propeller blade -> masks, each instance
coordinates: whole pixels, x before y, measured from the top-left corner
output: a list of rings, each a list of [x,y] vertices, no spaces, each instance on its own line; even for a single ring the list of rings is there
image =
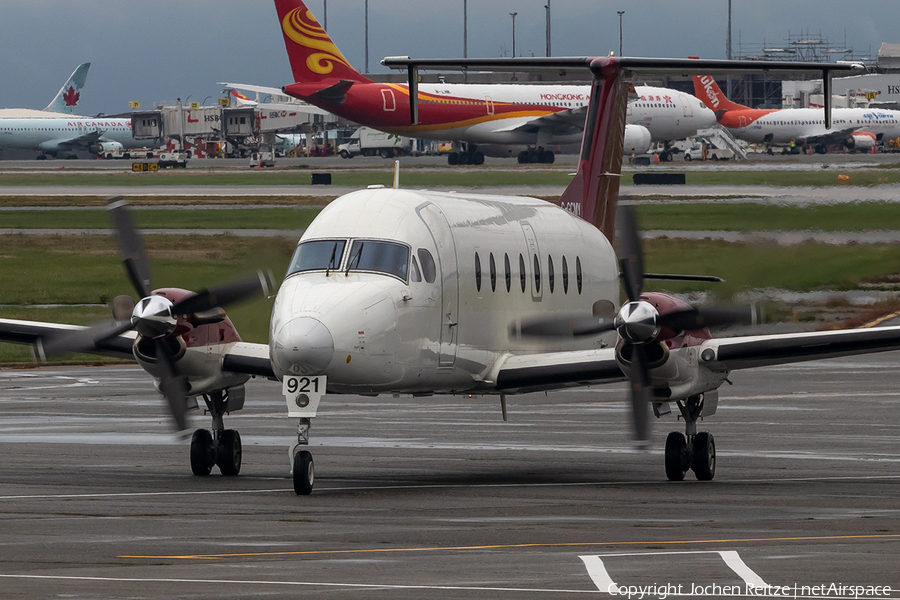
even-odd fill
[[[676,331],[689,331],[701,329],[708,327],[715,327],[739,324],[749,325],[755,323],[754,310],[753,306],[718,307],[714,306],[704,306],[660,315],[659,324],[663,327],[667,327]]]
[[[510,333],[514,338],[519,332],[523,337],[568,338],[597,334],[614,329],[614,320],[601,317],[582,315],[573,315],[569,316],[539,317],[522,321],[518,326],[513,322],[510,326]]]
[[[646,445],[649,441],[649,416],[653,393],[649,378],[648,362],[643,345],[635,345],[633,349],[632,362],[633,360],[632,375],[630,382],[630,400],[632,412],[632,421],[635,441],[640,445]]]
[[[125,295],[121,295],[114,298],[112,304],[112,308],[113,318],[118,321],[126,321],[131,319],[135,305],[135,301],[131,296]]]
[[[626,206],[621,206],[619,212],[619,231],[620,269],[627,297],[633,302],[638,300],[643,290],[644,272],[642,246],[636,218],[633,208]]]
[[[157,361],[160,367],[160,389],[167,401],[172,418],[177,432],[184,432],[187,428],[187,397],[188,385],[186,377],[178,375],[166,339],[160,338],[155,341]]]
[[[97,349],[97,345],[109,339],[119,335],[131,329],[132,325],[130,321],[113,321],[94,324],[86,328],[63,333],[44,339],[41,345],[44,357],[51,357],[74,352],[90,352]]]
[[[116,233],[122,258],[131,283],[141,298],[147,297],[152,290],[151,279],[151,272],[142,239],[135,226],[126,201],[120,196],[108,199],[108,206]]]
[[[268,295],[272,288],[270,275],[260,269],[254,275],[232,282],[216,286],[202,291],[175,304],[172,309],[174,314],[184,315],[207,311],[217,307],[222,307],[257,294]]]

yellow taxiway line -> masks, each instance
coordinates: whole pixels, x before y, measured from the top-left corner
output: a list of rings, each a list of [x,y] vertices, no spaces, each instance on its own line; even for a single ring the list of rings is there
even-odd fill
[[[676,545],[766,542],[847,540],[898,539],[900,534],[868,534],[864,535],[780,537],[764,538],[746,538],[699,540],[650,540],[636,541],[588,542],[537,543],[447,547],[436,547],[376,549],[323,550],[261,552],[245,553],[179,555],[121,555],[116,558],[142,559],[197,560],[211,560],[231,558],[354,554],[436,552],[534,548],[595,547],[649,545]]]

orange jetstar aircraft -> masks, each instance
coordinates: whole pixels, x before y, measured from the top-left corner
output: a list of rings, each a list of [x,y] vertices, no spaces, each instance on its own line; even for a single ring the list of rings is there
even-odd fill
[[[850,149],[869,151],[883,138],[892,139],[900,136],[900,112],[887,110],[855,108],[833,108],[833,129],[826,129],[823,112],[820,108],[774,109],[753,109],[733,102],[728,99],[711,76],[693,76],[695,95],[714,112],[719,123],[730,130],[734,136],[752,143],[787,144],[793,141],[801,145],[814,146],[817,153],[825,153],[829,145],[840,144]]]

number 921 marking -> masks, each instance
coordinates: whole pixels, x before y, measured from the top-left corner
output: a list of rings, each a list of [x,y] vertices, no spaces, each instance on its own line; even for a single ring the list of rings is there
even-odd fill
[[[285,377],[283,383],[283,391],[285,395],[294,395],[304,393],[308,394],[310,393],[317,394],[324,393],[324,385],[320,385],[320,379],[324,379],[324,377],[292,377]]]

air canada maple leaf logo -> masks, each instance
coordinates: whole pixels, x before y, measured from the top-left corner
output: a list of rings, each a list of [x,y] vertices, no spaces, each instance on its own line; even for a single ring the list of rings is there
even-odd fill
[[[80,94],[76,92],[72,86],[63,94],[63,98],[67,106],[76,106],[78,101],[80,97]]]

